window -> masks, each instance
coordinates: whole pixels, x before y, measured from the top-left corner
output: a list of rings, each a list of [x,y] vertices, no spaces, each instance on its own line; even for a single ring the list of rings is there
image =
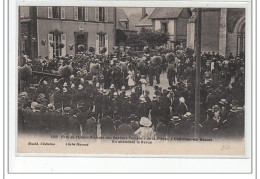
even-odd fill
[[[168,23],[162,23],[161,26],[162,32],[167,33],[168,33]]]
[[[104,22],[105,20],[105,11],[104,7],[99,7],[99,20],[100,22]]]
[[[99,47],[104,47],[105,45],[105,35],[99,35]]]
[[[59,10],[60,10],[59,7],[55,6],[51,7],[48,7],[48,18],[59,18],[59,13],[60,15]]]
[[[88,7],[85,7],[85,21],[88,21]]]
[[[128,30],[129,28],[129,23],[127,22],[125,22],[125,29]]]
[[[78,7],[78,19],[80,20],[84,20],[85,18],[85,11],[84,7]]]
[[[59,18],[59,7],[52,7],[53,11],[52,9],[53,13],[53,18]]]
[[[65,19],[65,7],[61,7],[61,19]]]
[[[61,52],[61,47],[60,49],[59,45],[61,42],[61,35],[55,34],[53,36],[53,57],[58,57],[62,55]]]

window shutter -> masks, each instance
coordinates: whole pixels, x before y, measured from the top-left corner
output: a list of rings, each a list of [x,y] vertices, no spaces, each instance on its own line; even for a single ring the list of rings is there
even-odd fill
[[[52,7],[48,7],[48,18],[53,18],[53,14]]]
[[[88,21],[88,7],[85,7],[85,21]]]
[[[107,50],[105,54],[106,55],[108,55],[108,35],[106,33],[105,38],[105,46]]]
[[[62,34],[61,37],[61,43],[65,44],[64,45],[64,48],[60,49],[62,50],[61,55],[64,56],[66,55],[66,34]]]
[[[103,8],[105,9],[105,22],[108,22],[108,7]]]
[[[53,59],[53,47],[51,47],[51,43],[53,43],[53,34],[48,34],[48,55],[49,59]]]
[[[65,19],[65,7],[61,7],[61,19]]]
[[[74,20],[78,20],[78,7],[74,7]]]
[[[95,10],[95,17],[96,21],[99,21],[99,7],[96,7]]]
[[[96,38],[96,54],[99,54],[100,49],[99,48],[99,35],[97,33]]]

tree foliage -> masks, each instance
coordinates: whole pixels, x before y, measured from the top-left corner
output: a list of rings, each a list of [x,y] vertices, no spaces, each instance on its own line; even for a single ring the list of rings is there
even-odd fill
[[[156,31],[149,29],[143,29],[137,34],[131,34],[128,39],[127,38],[126,44],[131,45],[145,45],[150,47],[153,48],[156,46],[160,46],[166,44],[169,40],[169,34],[164,33],[160,31]]]

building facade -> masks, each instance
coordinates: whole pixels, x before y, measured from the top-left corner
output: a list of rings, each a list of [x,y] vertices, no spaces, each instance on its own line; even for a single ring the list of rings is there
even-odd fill
[[[95,47],[97,55],[99,53],[101,48],[105,46],[107,49],[106,53],[111,52],[115,43],[115,35],[116,31],[115,18],[115,7],[73,7],[69,6],[63,7],[52,7],[42,6],[40,7],[20,7],[19,12],[20,10],[20,45],[23,53],[29,55],[29,57],[34,58],[41,56],[50,58],[50,59],[56,56],[65,56],[66,54],[70,54],[74,55],[78,53],[79,49],[78,48],[79,45],[84,45],[85,49],[87,49],[92,46]]]
[[[149,19],[151,19],[153,24],[154,30],[159,30],[163,32],[168,33],[170,36],[170,40],[168,44],[170,48],[174,48],[175,45],[181,45],[186,46],[187,36],[187,25],[191,16],[191,10],[188,8],[155,8],[151,15],[150,15]]]
[[[210,8],[201,9],[201,49],[203,52],[212,51],[217,52],[222,55],[226,57],[231,53],[236,54],[245,52],[245,9],[241,8],[218,8],[214,9]],[[187,26],[188,32],[187,41],[187,45],[194,47],[195,35],[195,31],[196,9],[194,9],[192,17],[191,17]]]

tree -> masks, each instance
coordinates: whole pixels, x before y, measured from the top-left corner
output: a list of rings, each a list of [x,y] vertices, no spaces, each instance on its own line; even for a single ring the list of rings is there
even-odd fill
[[[150,46],[148,47],[154,48],[156,46],[160,46],[166,44],[169,40],[169,34],[161,32],[162,31],[156,31],[149,29],[142,29],[138,35],[139,40],[141,40],[144,44]]]
[[[152,48],[155,48],[155,46],[160,46],[166,44],[169,40],[169,34],[164,33],[160,31],[156,31],[149,29],[143,29],[137,34],[130,34],[130,35],[127,39],[125,44],[131,46],[135,46],[133,45],[140,46],[148,46]]]

